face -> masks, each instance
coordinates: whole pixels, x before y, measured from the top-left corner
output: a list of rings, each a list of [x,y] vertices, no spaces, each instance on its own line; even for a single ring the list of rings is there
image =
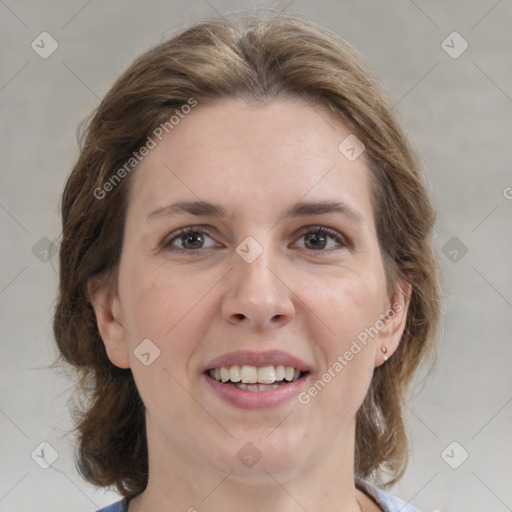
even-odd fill
[[[382,344],[390,357],[402,334],[405,312],[394,309],[392,318],[382,319],[395,299],[387,294],[385,274],[375,228],[365,154],[351,162],[337,147],[351,132],[327,110],[295,100],[277,101],[265,106],[251,106],[241,100],[226,99],[221,102],[198,106],[143,159],[131,182],[116,296],[96,296],[98,324],[112,363],[131,370],[146,408],[150,458],[164,452],[202,465],[241,479],[311,468],[336,452],[339,460],[352,460],[355,416],[369,386],[375,366],[383,363]]]

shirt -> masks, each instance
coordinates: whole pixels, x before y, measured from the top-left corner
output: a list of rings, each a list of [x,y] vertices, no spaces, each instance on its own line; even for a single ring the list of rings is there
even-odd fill
[[[356,480],[357,487],[358,487],[372,497],[384,512],[419,512],[419,510],[406,502],[396,497],[390,495],[366,482]],[[128,506],[128,499],[125,498],[96,512],[127,512]]]

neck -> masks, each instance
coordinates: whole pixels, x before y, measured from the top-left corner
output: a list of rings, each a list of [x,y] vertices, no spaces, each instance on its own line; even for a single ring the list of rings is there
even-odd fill
[[[343,486],[344,492],[339,491],[340,482],[337,482],[338,488],[331,488],[335,492],[330,492],[324,489],[321,494],[317,494],[311,489],[303,490],[309,483],[305,482],[301,490],[298,485],[284,485],[274,477],[270,475],[266,486],[250,486],[231,481],[228,474],[217,480],[217,485],[201,496],[191,490],[189,486],[179,489],[170,483],[164,487],[153,484],[149,485],[143,493],[130,501],[129,512],[176,512],[180,511],[195,512],[216,512],[220,510],[227,512],[233,512],[243,510],[247,512],[259,512],[266,509],[282,512],[325,512],[326,510],[336,512],[366,512],[361,503],[365,500],[353,485]]]
[[[248,471],[242,472],[213,466],[186,447],[182,449],[165,440],[159,431],[148,426],[149,476],[147,488],[143,493],[130,501],[129,512],[173,512],[178,511],[199,512],[212,512],[221,510],[227,512],[272,510],[280,512],[323,512],[327,511],[346,512],[361,512],[361,492],[355,489],[353,469],[354,437],[354,427],[353,423],[344,432],[340,432],[339,441],[336,446],[306,460],[299,458],[288,465],[265,464],[264,457]]]

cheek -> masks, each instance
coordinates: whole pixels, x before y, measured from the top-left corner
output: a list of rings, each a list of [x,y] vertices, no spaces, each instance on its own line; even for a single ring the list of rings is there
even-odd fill
[[[358,333],[374,324],[382,311],[385,294],[385,285],[383,277],[375,273],[365,272],[358,274],[352,273],[339,278],[329,280],[329,285],[324,288],[323,292],[319,290],[315,300],[323,305],[320,309],[325,317],[325,322],[335,334],[332,336],[340,343],[350,342],[349,338],[357,336]]]
[[[207,297],[201,300],[205,292],[198,289],[198,280],[162,267],[151,269],[146,268],[138,273],[127,266],[125,274],[123,307],[127,321],[127,330],[129,337],[131,367],[138,390],[150,414],[158,415],[172,409],[178,417],[185,414],[193,405],[183,387],[188,380],[188,363],[197,347],[197,340],[202,339],[204,326],[208,324],[201,317],[207,314],[206,307]],[[153,353],[158,354],[147,367],[137,356],[142,340],[150,339],[156,348],[149,344],[149,351],[153,359]],[[206,291],[212,286],[205,283]]]
[[[123,299],[123,313],[130,346],[134,372],[140,365],[134,353],[143,339],[150,339],[161,352],[152,366],[165,368],[178,377],[177,371],[180,375],[185,371],[183,363],[188,361],[196,346],[196,340],[201,339],[205,322],[200,318],[207,313],[207,296],[202,298],[211,286],[209,278],[200,279],[161,265],[153,268],[147,267],[143,268],[126,265],[124,273],[120,273],[120,282],[124,276],[123,287],[120,291]],[[197,286],[202,282],[204,286]]]
[[[347,275],[336,280],[332,279],[329,286],[324,288],[323,294],[317,291],[316,300],[319,304],[321,297],[323,305],[319,310],[319,315],[328,328],[322,333],[316,332],[315,343],[317,359],[324,363],[317,378],[323,381],[315,387],[322,390],[318,399],[328,408],[339,413],[338,418],[344,418],[348,410],[355,413],[364,398],[373,374],[376,345],[376,337],[368,334],[379,318],[385,294],[385,280],[378,274],[369,272]]]
[[[202,302],[202,297],[211,286],[208,278],[201,279],[197,275],[193,276],[172,268],[167,268],[165,263],[154,267],[137,268],[136,266],[127,267],[124,294],[127,305],[128,325],[133,327],[134,331],[144,335],[143,330],[161,340],[167,339],[182,323],[190,322],[190,316],[198,313],[200,309],[198,305]]]

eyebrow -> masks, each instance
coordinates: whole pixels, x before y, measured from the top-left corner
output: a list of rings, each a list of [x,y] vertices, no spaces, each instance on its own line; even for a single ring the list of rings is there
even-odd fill
[[[282,212],[279,221],[289,218],[334,213],[341,214],[348,217],[359,224],[366,224],[362,214],[349,205],[341,201],[321,201],[311,202],[300,201],[290,206]],[[227,209],[222,205],[205,201],[197,200],[199,201],[179,201],[152,211],[148,216],[146,220],[157,217],[167,216],[175,214],[186,213],[196,216],[206,216],[217,217],[222,219],[229,218],[233,218],[233,213],[229,214]]]

